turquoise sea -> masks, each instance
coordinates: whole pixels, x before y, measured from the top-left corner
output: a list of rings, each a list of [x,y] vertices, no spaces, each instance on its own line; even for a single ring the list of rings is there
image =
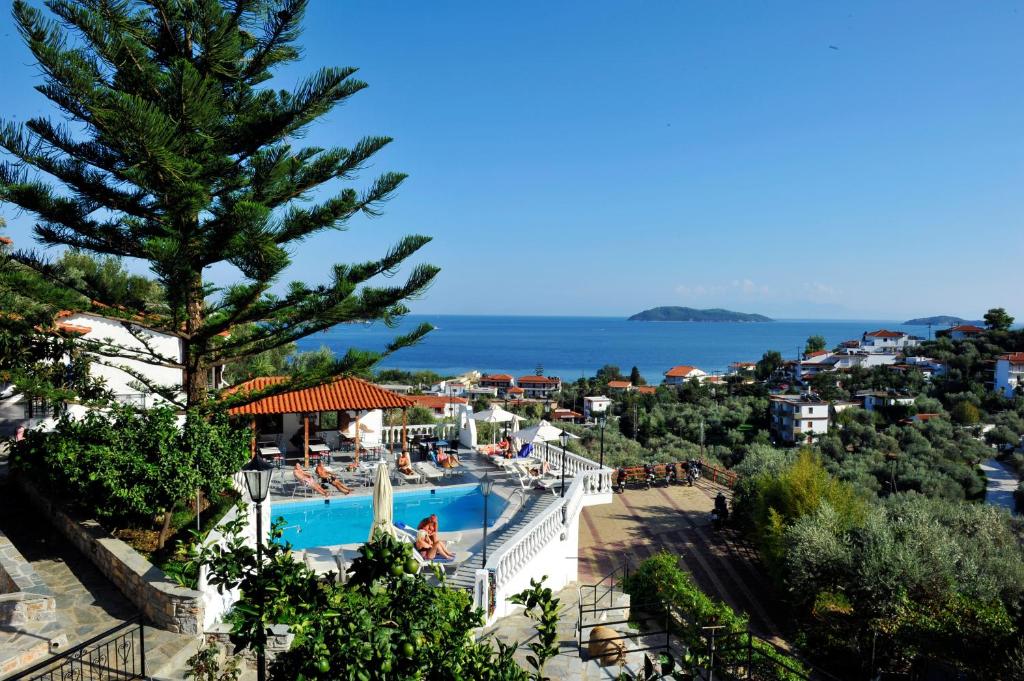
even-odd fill
[[[379,351],[396,335],[426,321],[437,327],[422,343],[385,358],[380,367],[410,370],[430,370],[446,375],[472,370],[510,373],[517,376],[532,373],[539,363],[546,374],[569,379],[592,375],[604,364],[617,364],[626,374],[634,364],[649,382],[658,382],[665,369],[678,364],[694,365],[709,372],[726,370],[732,361],[756,361],[768,349],[779,350],[787,358],[794,357],[809,335],[822,334],[830,347],[844,340],[859,338],[864,331],[886,328],[928,337],[928,327],[907,327],[893,321],[789,320],[761,323],[628,322],[623,318],[438,315],[410,315],[394,330],[380,323],[341,325],[303,340],[299,347],[307,351],[324,345],[341,354],[350,347]]]

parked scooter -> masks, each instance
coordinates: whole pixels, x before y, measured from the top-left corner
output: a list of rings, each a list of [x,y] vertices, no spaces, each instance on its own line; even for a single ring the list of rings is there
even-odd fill
[[[624,492],[626,488],[626,482],[627,474],[625,466],[620,466],[617,470],[616,479],[616,483],[613,489],[615,492],[620,494]]]
[[[656,481],[655,468],[653,464],[648,463],[644,464],[645,482],[645,489],[650,489],[654,485]]]
[[[668,487],[678,483],[677,463],[673,462],[666,465],[665,487]]]

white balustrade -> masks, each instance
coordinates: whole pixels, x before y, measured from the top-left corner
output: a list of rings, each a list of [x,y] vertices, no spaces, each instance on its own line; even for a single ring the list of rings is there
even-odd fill
[[[574,523],[588,497],[611,493],[611,478],[612,470],[584,457],[566,451],[563,458],[562,448],[542,443],[535,445],[533,455],[553,468],[561,467],[564,461],[566,476],[572,476],[572,481],[565,491],[565,495],[507,541],[491,555],[485,567],[495,572],[495,588],[499,594],[550,542],[561,539]],[[476,594],[477,599],[482,599],[483,594]]]

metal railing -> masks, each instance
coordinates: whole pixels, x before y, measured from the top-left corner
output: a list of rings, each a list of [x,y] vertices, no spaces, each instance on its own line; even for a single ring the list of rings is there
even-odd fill
[[[140,615],[124,623],[12,676],[9,681],[23,680],[30,681],[129,681],[135,679],[147,679],[146,667],[144,626]]]

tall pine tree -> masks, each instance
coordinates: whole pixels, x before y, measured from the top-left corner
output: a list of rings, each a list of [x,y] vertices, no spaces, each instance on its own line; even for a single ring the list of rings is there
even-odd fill
[[[298,143],[309,126],[365,87],[351,67],[319,69],[290,92],[269,87],[275,69],[299,59],[298,38],[307,0],[47,0],[50,14],[17,0],[12,15],[43,76],[40,91],[60,110],[65,120],[37,117],[23,124],[1,123],[0,145],[8,154],[0,169],[0,199],[36,217],[35,238],[45,246],[65,246],[100,255],[145,261],[165,292],[166,304],[154,310],[124,304],[97,278],[84,278],[37,252],[15,251],[0,266],[0,284],[32,300],[32,309],[52,314],[68,308],[119,317],[134,335],[140,333],[133,321],[182,339],[181,358],[135,350],[127,358],[183,369],[183,407],[200,406],[208,402],[207,367],[284,346],[344,321],[381,320],[391,324],[408,311],[404,302],[424,291],[438,271],[430,265],[414,266],[405,281],[379,283],[430,240],[422,236],[404,236],[378,260],[334,265],[331,281],[318,285],[293,283],[274,292],[297,244],[325,230],[341,229],[357,214],[375,216],[406,176],[388,171],[358,189],[348,185],[390,138],[366,136],[348,148],[303,146]],[[273,388],[274,392],[322,382],[331,374],[364,370],[381,355],[352,351],[333,365]],[[203,270],[228,262],[241,274],[238,283],[217,290],[203,279]],[[86,347],[105,362],[116,361],[120,350],[100,344]],[[394,340],[386,352],[415,341],[430,329],[425,326]],[[236,326],[258,324],[259,333],[222,337]]]

